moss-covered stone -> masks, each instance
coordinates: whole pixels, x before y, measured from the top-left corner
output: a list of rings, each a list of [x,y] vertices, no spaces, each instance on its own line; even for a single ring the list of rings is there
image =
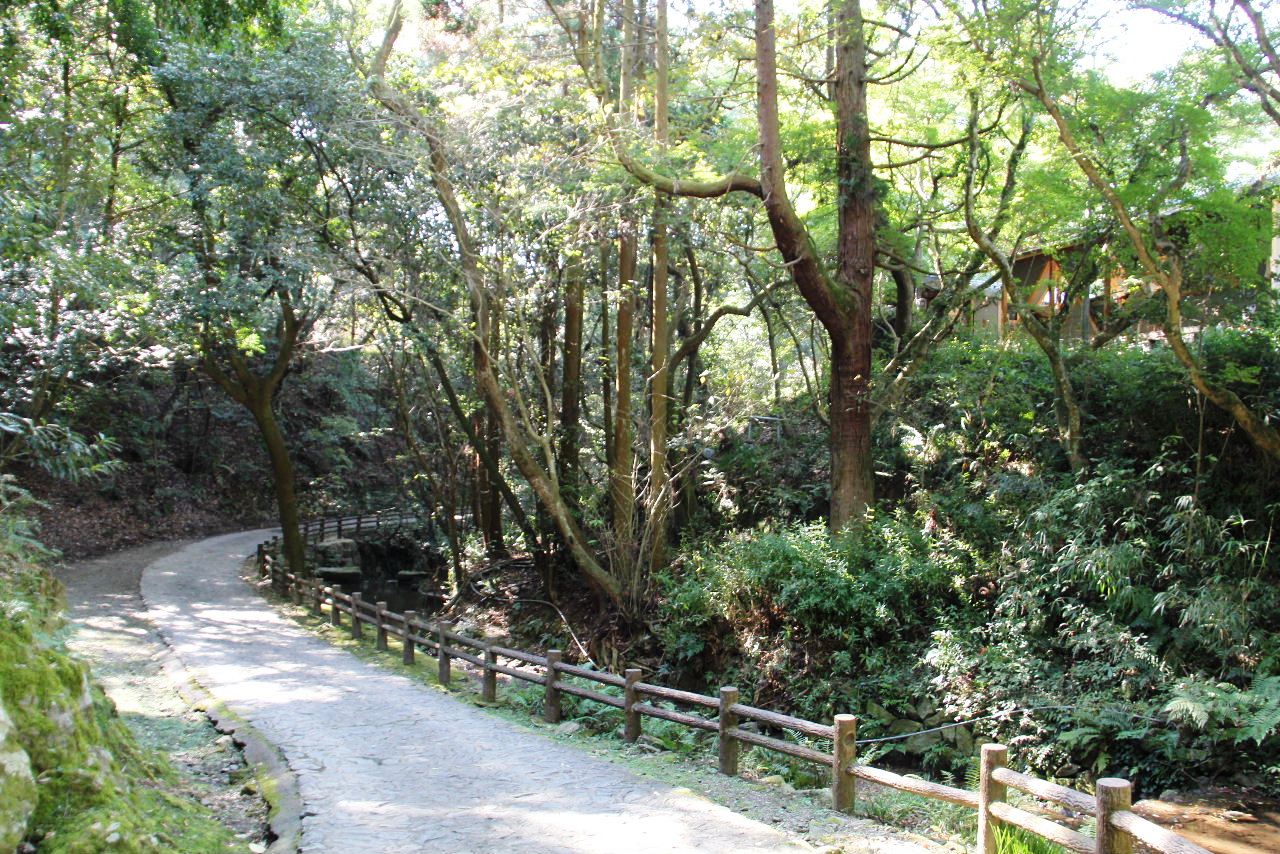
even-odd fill
[[[142,751],[104,693],[92,681],[87,667],[66,652],[56,638],[62,622],[60,589],[44,567],[24,559],[20,549],[0,540],[0,705],[6,713],[0,726],[0,761],[5,771],[0,780],[0,851],[12,850],[25,839],[37,845],[42,854],[77,854],[174,852],[221,852],[246,849],[198,803],[166,793],[174,773],[163,761]]]
[[[359,566],[351,565],[343,566],[320,566],[315,571],[315,575],[323,580],[345,584],[357,584],[361,581],[363,574]]]
[[[12,723],[2,704],[0,704],[0,851],[15,850],[26,836],[30,819],[36,807],[36,784],[29,757],[19,741]]]

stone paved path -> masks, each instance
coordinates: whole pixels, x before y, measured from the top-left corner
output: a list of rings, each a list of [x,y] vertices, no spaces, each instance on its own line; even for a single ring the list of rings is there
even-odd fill
[[[528,732],[423,685],[367,663],[311,635],[271,609],[239,575],[240,565],[265,532],[250,532],[206,539],[157,560],[143,573],[142,588],[152,618],[203,686],[280,748],[298,776],[303,803],[302,851],[341,854],[398,854],[410,852],[498,852],[577,854],[612,852],[767,852],[813,850],[773,829],[681,790],[642,778],[618,766]],[[876,849],[902,852],[923,850],[899,841]]]

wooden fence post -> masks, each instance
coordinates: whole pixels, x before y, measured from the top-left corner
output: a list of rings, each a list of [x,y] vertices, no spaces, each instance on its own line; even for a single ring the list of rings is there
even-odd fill
[[[331,625],[337,627],[341,625],[341,612],[339,608],[339,600],[338,598],[342,591],[341,585],[333,584],[330,589],[330,598],[331,602],[330,621]]]
[[[295,606],[302,604],[302,577],[293,573],[287,573],[287,577],[291,601]]]
[[[992,773],[995,769],[1007,767],[1008,748],[1000,744],[988,743],[981,746],[979,792],[977,853],[982,854],[996,854],[997,842],[994,831],[997,821],[990,813],[990,803],[1005,802],[1007,791],[1006,785],[992,779]]]
[[[356,533],[358,534],[362,531],[363,514],[359,514],[356,518]]]
[[[340,516],[336,521],[336,534],[337,538],[343,538],[343,521]]]
[[[640,699],[635,686],[640,680],[642,672],[639,668],[627,668],[624,673],[625,680],[624,691],[624,714],[625,718],[624,733],[624,740],[630,743],[636,742],[640,736],[642,731],[641,716],[635,707]]]
[[[497,672],[493,668],[497,662],[497,656],[491,646],[486,646],[484,651],[485,667],[482,680],[482,700],[492,703],[496,702]]]
[[[440,621],[437,625],[437,675],[440,685],[448,686],[451,681],[451,664],[447,649],[446,631],[450,625],[447,621]]]
[[[718,746],[720,773],[734,777],[738,774],[739,755],[739,743],[733,734],[738,724],[738,716],[730,709],[739,701],[739,690],[735,687],[725,686],[720,688],[719,695]]]
[[[384,601],[378,601],[375,605],[376,648],[381,651],[388,650],[388,637],[385,616],[388,604]]]
[[[260,578],[264,575],[266,570],[264,543],[258,543],[256,550],[256,555],[258,574]]]
[[[856,777],[853,773],[851,767],[856,760],[857,717],[852,714],[835,715],[834,721],[832,781],[832,802],[835,810],[846,813],[852,813],[855,801]]]
[[[362,625],[361,612],[362,594],[354,591],[351,595],[351,613],[352,619],[351,623],[350,634],[353,639],[360,639],[362,636]]]
[[[403,647],[402,662],[405,664],[413,664],[415,660],[415,644],[411,637],[413,634],[413,624],[416,618],[416,612],[412,610],[406,610],[403,615]]]
[[[1111,826],[1111,816],[1116,812],[1130,810],[1132,795],[1132,787],[1129,781],[1116,778],[1101,778],[1096,781],[1096,809],[1095,854],[1131,854],[1133,847],[1133,840],[1128,834]]]
[[[558,723],[561,718],[561,710],[560,693],[556,684],[558,667],[562,659],[562,652],[558,650],[548,650],[546,656],[544,706],[543,714],[545,723]]]

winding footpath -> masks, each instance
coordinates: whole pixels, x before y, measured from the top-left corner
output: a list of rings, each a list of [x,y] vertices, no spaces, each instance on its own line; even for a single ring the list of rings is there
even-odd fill
[[[277,746],[296,775],[303,809],[298,850],[339,854],[403,854],[423,852],[499,852],[584,854],[606,852],[767,852],[815,850],[808,845],[683,790],[640,777],[626,769],[518,727],[421,684],[364,661],[313,636],[271,608],[239,574],[244,560],[267,532],[257,531],[210,538],[158,557],[143,573],[140,586],[152,620],[190,673],[214,698]],[[924,850],[884,832],[860,850],[905,854]]]

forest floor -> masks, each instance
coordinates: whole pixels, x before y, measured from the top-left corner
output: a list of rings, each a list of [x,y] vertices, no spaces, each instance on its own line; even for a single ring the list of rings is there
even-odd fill
[[[814,819],[787,832],[781,816],[792,808],[775,804],[776,817],[763,822],[744,817],[683,786],[664,782],[519,723],[477,708],[442,691],[362,659],[313,635],[273,608],[239,575],[245,557],[262,535],[252,532],[208,539],[162,555],[143,574],[142,589],[152,617],[189,670],[203,686],[282,750],[298,778],[302,801],[301,850],[489,852],[706,851],[855,851],[918,854],[936,846],[865,820],[844,819],[828,810],[813,809]]]
[[[158,558],[180,550],[185,543],[158,543],[60,566],[56,573],[65,587],[70,619],[66,641],[69,650],[89,661],[95,678],[102,686],[141,745],[166,757],[178,773],[178,794],[204,802],[219,821],[256,850],[265,850],[266,804],[254,785],[254,776],[231,736],[216,731],[207,714],[193,707],[189,697],[180,688],[172,653],[148,618],[139,587],[143,569]]]

